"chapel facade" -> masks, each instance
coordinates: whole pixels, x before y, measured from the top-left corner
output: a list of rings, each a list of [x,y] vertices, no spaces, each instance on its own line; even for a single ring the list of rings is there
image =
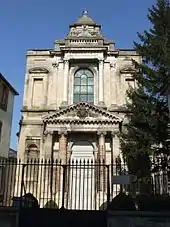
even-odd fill
[[[27,51],[26,69],[22,113],[18,142],[18,158],[24,163],[26,159],[45,160],[60,160],[63,166],[48,166],[48,174],[46,168],[41,171],[42,166],[38,167],[33,166],[34,170],[34,174],[28,165],[28,167],[23,178],[18,169],[17,175],[24,186],[24,192],[30,192],[35,195],[42,207],[51,200],[56,201],[59,207],[63,204],[66,198],[68,208],[77,209],[95,209],[100,207],[106,200],[110,200],[106,185],[106,169],[99,171],[98,166],[92,166],[89,172],[85,165],[82,169],[82,163],[95,163],[95,160],[101,160],[108,166],[114,163],[121,153],[118,135],[124,122],[126,97],[126,92],[129,86],[135,87],[135,82],[133,76],[135,69],[131,59],[141,62],[141,58],[134,50],[116,49],[114,41],[106,39],[101,30],[101,25],[95,23],[92,19],[85,10],[76,23],[70,25],[68,35],[62,40],[56,40],[53,49],[31,50]],[[77,167],[69,169],[67,173],[60,171],[60,167],[70,166],[70,163],[79,163],[79,171],[77,171]],[[111,183],[111,188],[112,198],[116,195]],[[113,170],[109,175],[113,177]],[[103,182],[103,187],[99,182]],[[68,186],[67,191],[64,186]],[[17,194],[20,193],[17,188]],[[63,176],[66,176],[65,181]]]
[[[61,159],[63,163],[67,163],[69,159],[95,159],[98,157],[104,159],[108,165],[120,154],[119,140],[117,134],[121,128],[124,120],[125,110],[124,106],[126,102],[126,92],[129,86],[135,87],[133,75],[135,69],[132,63],[132,58],[138,62],[142,59],[134,50],[116,49],[114,41],[106,39],[101,30],[101,25],[95,23],[92,19],[85,10],[76,23],[70,25],[68,35],[62,40],[56,40],[53,49],[47,49],[27,50],[26,70],[22,114],[22,118],[20,122],[20,129],[18,143],[18,157],[23,160],[27,158]]]

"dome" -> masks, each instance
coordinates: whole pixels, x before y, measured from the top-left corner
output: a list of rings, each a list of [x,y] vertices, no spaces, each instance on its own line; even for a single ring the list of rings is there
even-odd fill
[[[76,23],[76,24],[85,25],[95,25],[96,24],[93,19],[89,16],[87,10],[83,11],[83,12],[82,16],[80,16],[77,22]]]

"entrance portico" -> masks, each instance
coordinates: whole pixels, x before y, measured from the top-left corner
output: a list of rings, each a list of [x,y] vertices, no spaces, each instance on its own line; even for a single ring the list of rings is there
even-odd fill
[[[111,162],[111,157],[119,154],[119,147],[116,147],[117,141],[115,136],[119,131],[119,127],[122,120],[120,117],[114,115],[107,111],[93,105],[83,102],[76,104],[72,105],[55,113],[46,115],[43,119],[44,125],[44,138],[43,149],[40,155],[43,158],[58,158],[62,160],[62,162],[66,164],[70,158],[76,157],[77,158],[85,158],[90,147],[93,148],[93,158],[98,159],[105,160],[109,165]],[[109,155],[111,150],[113,151],[113,155]]]

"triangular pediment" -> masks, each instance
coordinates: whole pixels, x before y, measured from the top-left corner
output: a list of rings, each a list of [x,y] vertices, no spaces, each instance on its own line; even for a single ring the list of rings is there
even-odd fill
[[[87,103],[81,102],[82,103],[75,104],[51,114],[46,115],[43,119],[44,122],[54,123],[61,122],[90,122],[99,122],[118,123],[122,122],[122,119],[119,117],[102,108]]]

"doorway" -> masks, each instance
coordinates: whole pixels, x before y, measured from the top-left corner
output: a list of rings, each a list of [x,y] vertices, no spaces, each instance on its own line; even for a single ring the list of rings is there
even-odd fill
[[[70,209],[88,210],[92,210],[94,209],[95,193],[95,170],[94,161],[95,163],[94,150],[93,146],[90,142],[84,141],[80,141],[73,144],[71,154],[71,164],[69,176],[69,205],[68,203]]]

